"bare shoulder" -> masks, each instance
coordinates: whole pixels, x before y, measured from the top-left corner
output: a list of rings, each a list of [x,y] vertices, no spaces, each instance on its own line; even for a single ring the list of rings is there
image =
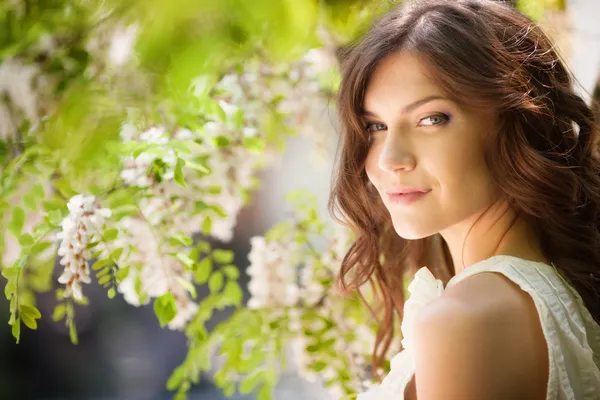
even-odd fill
[[[500,274],[484,272],[472,276],[451,287],[440,297],[423,308],[415,323],[416,383],[419,400],[440,399],[545,399],[548,371],[548,353],[540,322],[533,300],[513,282]]]

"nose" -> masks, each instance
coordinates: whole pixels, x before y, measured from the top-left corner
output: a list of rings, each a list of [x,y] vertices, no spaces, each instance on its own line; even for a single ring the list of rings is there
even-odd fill
[[[378,159],[378,165],[381,170],[389,172],[405,171],[409,171],[415,168],[416,164],[416,158],[414,153],[411,149],[410,144],[400,140],[396,137],[389,135],[383,147]]]

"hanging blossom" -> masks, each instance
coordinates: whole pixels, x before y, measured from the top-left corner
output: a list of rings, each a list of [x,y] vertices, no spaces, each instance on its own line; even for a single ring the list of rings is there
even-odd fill
[[[370,355],[374,347],[376,335],[368,320],[356,317],[357,301],[351,302],[339,292],[334,282],[350,243],[350,231],[341,227],[336,227],[330,236],[328,247],[324,252],[317,254],[312,251],[302,257],[303,264],[299,265],[298,246],[293,240],[267,241],[261,236],[251,239],[252,249],[249,257],[251,264],[247,271],[250,276],[249,289],[251,296],[248,308],[268,308],[271,319],[287,317],[288,329],[292,335],[290,342],[291,358],[300,376],[309,381],[322,383],[332,398],[340,398],[349,390],[364,390],[371,383],[366,373],[370,362]],[[326,354],[306,350],[317,341],[333,341],[332,348],[335,354],[343,354],[345,357],[331,357]],[[326,364],[322,370],[317,371],[313,368],[317,363]],[[341,378],[350,374],[352,382]]]
[[[117,262],[119,266],[130,265],[129,275],[118,285],[118,291],[123,294],[125,301],[135,306],[146,304],[153,298],[158,297],[168,292],[174,295],[177,307],[177,313],[174,319],[168,323],[168,328],[180,331],[196,312],[198,305],[193,300],[182,282],[192,282],[192,273],[177,259],[167,254],[175,250],[162,243],[157,243],[158,238],[154,234],[150,225],[147,221],[138,218],[126,217],[118,221],[119,236],[112,245],[118,247],[131,246],[132,251],[123,253]],[[136,290],[135,283],[139,279],[141,283],[140,293]],[[146,295],[145,302],[141,301],[140,294]]]
[[[125,182],[131,185],[148,188],[148,195],[140,201],[140,208],[148,220],[154,224],[161,224],[166,222],[189,235],[198,232],[207,213],[197,211],[197,202],[201,201],[209,205],[217,205],[223,212],[211,215],[212,223],[209,235],[227,243],[232,238],[238,215],[244,203],[244,193],[251,190],[253,183],[252,178],[266,156],[252,153],[240,145],[232,145],[222,148],[210,140],[227,133],[221,125],[211,121],[205,124],[201,131],[196,132],[186,129],[178,129],[173,136],[172,140],[187,140],[202,139],[205,143],[205,154],[210,154],[206,164],[211,172],[209,176],[185,167],[186,187],[182,187],[174,181],[174,168],[176,164],[176,156],[171,150],[167,150],[167,156],[160,159],[169,166],[160,183],[147,174],[148,167],[159,157],[143,152],[135,158],[126,157],[121,175]],[[124,143],[133,140],[162,145],[166,145],[171,139],[164,128],[152,128],[141,134],[133,124],[127,123],[122,126],[120,134]],[[182,158],[203,156],[194,152],[192,155],[181,155]]]
[[[278,112],[284,114],[288,123],[304,136],[308,138],[313,144],[313,149],[309,155],[311,160],[319,163],[328,162],[332,151],[332,143],[329,135],[323,133],[323,122],[329,121],[329,108],[333,102],[330,94],[323,90],[321,82],[323,76],[332,76],[324,81],[329,83],[333,81],[334,71],[338,71],[339,67],[335,54],[334,48],[323,47],[309,50],[300,61],[293,65],[282,84],[287,86],[284,90],[286,94],[284,99],[276,105]]]
[[[248,302],[248,307],[252,309],[265,308],[279,308],[296,305],[299,299],[299,291],[296,279],[297,250],[293,242],[283,243],[276,241],[266,241],[264,237],[252,237],[251,242],[252,247],[249,257],[250,264],[246,271],[250,278],[248,289],[251,296]]]
[[[288,323],[288,331],[292,334],[290,345],[292,360],[300,376],[312,382],[322,383],[332,398],[339,398],[351,390],[363,390],[368,384],[367,371],[376,336],[368,321],[356,317],[357,301],[350,303],[338,290],[334,282],[350,242],[350,231],[337,226],[331,234],[327,249],[321,253],[310,251],[306,255],[293,238],[293,234],[279,240],[268,241],[263,237],[255,237],[251,239],[250,265],[247,272],[250,277],[248,287],[251,297],[248,303],[249,308],[269,309],[269,318]],[[306,350],[317,341],[332,341],[332,351],[345,357],[331,357],[327,354]],[[325,364],[324,369],[317,371],[313,368],[318,364]],[[353,381],[340,379],[349,374]]]
[[[87,249],[88,244],[100,239],[100,232],[107,218],[111,217],[111,209],[101,208],[94,196],[88,196],[79,194],[71,198],[68,203],[69,216],[64,219],[61,224],[62,230],[57,236],[61,241],[57,254],[61,257],[60,264],[65,267],[64,271],[58,279],[59,282],[66,285],[64,293],[65,298],[72,297],[78,300],[83,298],[81,283],[91,283],[88,261],[91,253]]]
[[[261,160],[264,156],[254,154],[241,147],[232,147],[224,150],[215,149],[215,152],[208,162],[211,174],[198,181],[198,185],[203,201],[209,204],[218,204],[226,214],[213,219],[210,235],[224,242],[228,242],[232,239],[238,216],[244,204],[244,192],[250,191],[252,187],[252,178],[256,173]],[[218,193],[211,193],[210,187],[222,187]]]

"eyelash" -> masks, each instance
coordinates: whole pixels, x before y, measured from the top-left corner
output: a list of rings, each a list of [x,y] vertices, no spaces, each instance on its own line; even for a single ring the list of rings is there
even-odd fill
[[[420,125],[423,126],[427,126],[425,127],[433,126],[442,125],[446,123],[450,120],[450,116],[446,114],[442,113],[436,113],[423,118],[419,121],[419,123],[424,120],[433,118],[437,117],[441,117],[442,121],[438,123],[434,123],[427,125]],[[371,129],[371,127],[379,125],[380,126],[384,126],[384,128],[386,124],[369,122],[365,124],[365,131],[370,134],[380,130],[385,129],[385,128],[374,130]]]

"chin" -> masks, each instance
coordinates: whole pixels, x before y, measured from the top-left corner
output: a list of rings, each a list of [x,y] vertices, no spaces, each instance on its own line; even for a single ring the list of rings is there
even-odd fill
[[[430,236],[434,233],[427,229],[423,229],[423,226],[417,226],[412,224],[408,224],[404,223],[393,223],[394,228],[397,234],[402,238],[408,240],[416,240],[425,238]]]

